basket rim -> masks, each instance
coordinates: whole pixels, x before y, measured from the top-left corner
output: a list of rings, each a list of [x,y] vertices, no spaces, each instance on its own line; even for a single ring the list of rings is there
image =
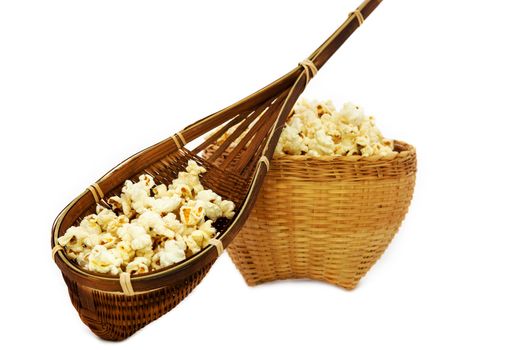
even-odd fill
[[[401,147],[406,149],[404,150],[384,156],[366,156],[360,155],[344,156],[340,155],[326,156],[297,155],[290,155],[274,156],[270,163],[278,164],[279,162],[292,161],[302,162],[310,160],[319,161],[332,161],[334,160],[346,162],[363,162],[386,161],[394,160],[398,158],[403,158],[416,153],[416,148],[412,145],[406,142],[394,139],[395,148]]]

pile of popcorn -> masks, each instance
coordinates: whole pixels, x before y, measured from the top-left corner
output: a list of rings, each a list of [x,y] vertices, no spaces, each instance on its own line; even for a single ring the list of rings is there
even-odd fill
[[[344,156],[356,155],[369,156],[377,155],[384,156],[394,152],[392,140],[385,139],[375,125],[374,117],[366,116],[361,108],[350,103],[346,103],[338,112],[331,101],[322,102],[301,100],[294,107],[293,113],[286,123],[275,151],[275,157],[287,155],[331,156],[335,155]]]
[[[228,200],[224,200],[210,189],[204,189],[198,177],[207,170],[190,159],[185,172],[179,172],[177,177],[168,187],[164,184],[156,184],[150,175],[141,175],[138,182],[126,181],[121,195],[109,198],[108,203],[111,209],[98,205],[95,214],[86,216],[78,226],[71,227],[58,239],[58,243],[63,246],[69,259],[76,261],[82,268],[91,271],[116,275],[124,271],[133,274],[145,273],[173,265],[198,252],[209,244],[209,240],[217,234],[214,224],[218,218],[231,219],[234,215],[234,203]]]

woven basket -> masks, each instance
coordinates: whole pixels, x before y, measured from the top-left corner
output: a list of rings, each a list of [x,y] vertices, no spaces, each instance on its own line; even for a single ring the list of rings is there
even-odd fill
[[[305,278],[325,281],[352,290],[382,254],[398,230],[410,204],[415,185],[416,165],[416,153],[414,147],[397,141],[394,146],[398,154],[385,157],[338,156],[326,157],[287,156],[274,159],[249,217],[238,235],[227,250],[230,256],[248,284],[253,285],[275,280]]]
[[[53,259],[61,271],[68,288],[70,297],[82,320],[96,335],[109,340],[119,340],[124,339],[170,310],[186,297],[204,277],[220,254],[233,240],[246,220],[261,188],[283,125],[294,104],[312,77],[375,9],[380,4],[380,0],[365,0],[323,44],[306,59],[288,73],[262,89],[227,107],[184,128],[171,136],[123,161],[90,186],[67,206],[62,211],[54,222],[51,235],[51,246]],[[146,173],[152,176],[157,183],[169,184],[178,172],[184,170],[188,160],[193,160],[208,169],[201,179],[203,186],[234,202],[236,214],[234,218],[219,230],[215,242],[178,264],[160,270],[133,276],[122,272],[119,277],[99,274],[84,270],[68,259],[58,241],[68,228],[79,223],[85,215],[93,213],[97,204],[107,204],[108,198],[121,192],[122,187],[127,178],[136,181],[140,174]],[[193,148],[189,146],[208,132],[219,129],[214,136]],[[215,141],[232,127],[238,128],[216,149]],[[201,157],[202,152],[207,155],[207,160]]]
[[[69,291],[70,298],[82,321],[99,337],[109,340],[123,340],[144,326],[163,315],[182,301],[200,282],[207,273],[216,259],[220,254],[221,250],[210,245],[197,254],[176,265],[161,270],[134,276],[125,281],[123,273],[119,277],[90,272],[82,269],[75,263],[66,258],[64,252],[56,242],[58,237],[64,234],[65,230],[72,225],[78,225],[84,216],[94,212],[97,203],[107,204],[108,198],[121,192],[123,179],[137,180],[139,174],[146,173],[154,177],[157,182],[170,183],[183,168],[189,159],[197,161],[209,170],[201,178],[204,187],[217,189],[220,195],[232,200],[240,210],[225,231],[218,238],[225,248],[236,233],[232,228],[241,226],[247,215],[244,198],[250,182],[242,177],[226,171],[216,171],[214,165],[203,160],[184,148],[180,148],[170,139],[143,151],[125,161],[85,191],[65,208],[54,222],[52,233],[53,258],[60,269]]]

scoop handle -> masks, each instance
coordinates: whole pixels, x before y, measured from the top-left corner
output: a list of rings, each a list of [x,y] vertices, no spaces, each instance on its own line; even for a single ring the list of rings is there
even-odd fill
[[[329,59],[360,26],[371,13],[372,13],[383,0],[365,0],[354,12],[350,13],[345,22],[319,47],[308,58],[314,65],[315,70],[319,70]],[[267,144],[263,153],[268,159],[272,158],[277,143],[286,120],[290,114],[295,103],[309,82],[310,72],[308,72],[306,67],[297,67],[291,74],[298,73],[284,103],[279,113],[273,129],[271,133]],[[262,90],[269,92],[278,82],[278,81]]]
[[[380,4],[383,0],[365,0],[354,12],[350,13],[346,21],[316,50],[308,57],[315,65],[319,70],[329,59],[344,43],[361,24],[361,22],[367,18]]]
[[[289,89],[289,95],[284,104],[280,113],[282,117],[276,123],[276,129],[281,129],[294,104],[310,80],[304,77],[304,68],[300,66],[296,66],[290,72],[263,88],[239,101],[184,128],[180,133],[187,143],[229,121],[232,117],[249,109],[255,109],[270,98],[280,95],[284,90]],[[354,12],[350,13],[345,22],[319,47],[307,58],[315,65],[316,69],[320,69],[328,60],[342,45],[361,24],[362,20],[366,19],[383,0],[365,0]],[[273,151],[266,153],[267,159],[271,159]],[[275,141],[270,141],[271,144],[269,148],[274,147]],[[277,132],[275,136],[279,136],[281,132]],[[165,141],[170,143],[170,138]]]

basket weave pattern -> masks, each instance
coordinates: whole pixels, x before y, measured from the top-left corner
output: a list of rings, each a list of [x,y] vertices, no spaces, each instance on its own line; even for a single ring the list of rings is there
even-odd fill
[[[296,278],[305,278],[325,281],[351,290],[382,254],[398,230],[410,204],[415,184],[416,156],[414,147],[396,141],[396,149],[400,151],[395,157],[329,157],[307,158],[303,156],[288,156],[272,160],[271,167],[251,213],[242,229],[227,251],[249,285],[254,285],[273,280]]]
[[[83,322],[96,334],[104,339],[119,340],[125,339],[149,323],[165,314],[181,302],[200,282],[204,278],[211,266],[210,264],[207,268],[202,269],[183,281],[172,286],[130,296],[119,293],[112,293],[101,290],[80,285],[64,276],[69,292],[72,303],[77,310]]]

